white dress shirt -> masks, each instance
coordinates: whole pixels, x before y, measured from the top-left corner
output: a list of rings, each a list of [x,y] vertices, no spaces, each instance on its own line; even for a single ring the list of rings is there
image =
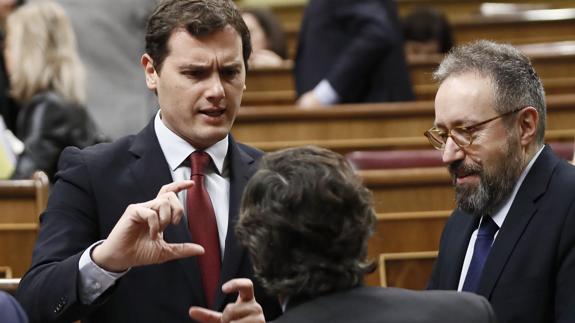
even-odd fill
[[[213,162],[206,171],[205,178],[205,186],[211,199],[216,217],[222,260],[224,254],[228,223],[230,192],[230,183],[228,162],[226,158],[228,147],[228,135],[226,137],[204,151],[210,155]],[[187,180],[191,178],[191,166],[189,157],[196,149],[165,126],[158,111],[154,121],[155,132],[164,155],[170,168],[173,181]],[[110,287],[122,276],[129,271],[118,273],[109,272],[96,265],[92,260],[91,255],[92,249],[103,241],[98,241],[88,248],[82,255],[79,262],[80,276],[79,292],[82,303],[90,304]],[[186,213],[187,192],[183,190],[177,195]],[[184,220],[187,226],[187,219],[185,215]]]
[[[495,214],[491,215],[494,222],[501,228],[515,198],[520,187],[529,171],[532,167],[537,158],[538,158],[544,147],[542,147],[534,156],[523,171],[514,187],[512,193],[499,210]],[[479,224],[472,234],[470,238],[467,250],[465,256],[460,276],[458,287],[458,291],[462,291],[465,280],[473,254],[475,242],[478,234],[479,227],[481,223]],[[492,245],[498,235],[499,229],[494,236]]]

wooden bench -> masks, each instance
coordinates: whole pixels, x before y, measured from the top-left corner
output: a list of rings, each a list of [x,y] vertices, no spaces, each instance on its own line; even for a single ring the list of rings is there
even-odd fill
[[[433,7],[443,12],[450,18],[465,15],[475,14],[480,12],[480,7],[485,1],[479,0],[395,0],[397,4],[399,15],[404,16],[417,7],[424,6],[428,6]],[[275,3],[268,5],[269,1],[263,2],[270,7],[281,23],[283,27],[298,26],[301,24],[303,14],[305,7],[305,0],[301,0],[295,1],[291,0],[280,3]],[[533,6],[548,8],[566,8],[575,7],[575,0],[498,0],[497,3],[525,4]],[[237,1],[242,5],[253,5],[253,1],[247,1]]]
[[[48,179],[45,173],[41,172],[37,172],[31,180],[4,180],[0,181],[0,264],[10,266],[15,277],[21,277],[29,267],[31,262],[32,251],[36,240],[39,223],[39,215],[45,209],[47,202],[49,183]]]
[[[6,292],[10,294],[15,295],[20,281],[20,278],[0,278],[0,290]]]
[[[575,41],[565,41],[517,45],[531,60],[537,72],[541,78],[548,94],[572,94],[575,87]],[[290,63],[280,67],[255,69],[248,71],[246,82],[247,89],[244,95],[243,106],[247,107],[251,106],[274,105],[279,106],[294,105],[296,97],[293,76]],[[409,71],[415,95],[418,100],[433,100],[438,87],[432,78],[432,74],[443,58],[441,55],[416,58],[408,62]]]
[[[575,73],[575,40],[540,43],[535,43],[515,46],[528,56],[538,74],[543,81],[545,86],[559,86],[561,82],[566,82],[572,84]],[[425,91],[436,92],[436,85],[432,78],[432,74],[442,60],[442,56],[438,55],[411,60],[408,64],[409,66],[411,79],[417,94],[418,92],[418,86],[424,85],[433,86]],[[548,80],[553,80],[550,84],[546,84]],[[425,90],[419,87],[419,93]],[[575,39],[575,35],[571,39]]]
[[[292,147],[296,147],[308,145],[315,145],[329,149],[344,155],[356,151],[398,150],[428,149],[432,147],[423,135],[418,136],[383,138],[365,138],[343,139],[307,140],[266,141],[259,141],[249,142],[250,145],[258,148],[264,151],[269,152]],[[547,142],[560,142],[573,141],[575,137],[575,129],[561,129],[557,130],[547,130],[545,136]]]
[[[0,266],[0,278],[12,278],[12,270],[10,266]]]
[[[353,168],[357,170],[384,169],[412,168],[415,167],[433,167],[444,166],[442,159],[442,151],[431,148],[430,149],[410,150],[390,150],[368,151],[357,151],[347,154],[346,158]],[[572,160],[574,153],[574,140],[573,136],[570,141],[548,142],[555,154],[568,161]]]
[[[455,44],[462,44],[473,40],[488,39],[515,44],[523,44],[539,42],[550,42],[571,40],[575,39],[575,8],[560,8],[558,9],[551,9],[529,10],[505,15],[485,16],[478,14],[458,15],[450,19]],[[285,31],[289,52],[293,54],[297,45],[300,27],[298,23],[285,25]]]
[[[368,259],[377,261],[380,254],[393,253],[400,253],[433,250],[438,250],[440,237],[447,220],[452,211],[450,210],[444,210],[440,211],[403,212],[391,213],[377,213],[377,220],[374,231],[368,242]],[[380,272],[376,271],[366,276],[365,281],[370,285],[379,285],[380,279]]]
[[[233,128],[232,132],[237,140],[247,143],[266,141],[313,141],[345,139],[416,137],[420,136],[433,125],[434,113],[433,101],[416,101],[414,102],[344,105],[328,109],[303,110],[271,107],[245,108],[240,109]],[[575,94],[547,96],[547,128],[551,130],[560,129],[572,129],[575,124]]]
[[[575,8],[562,8],[558,9],[528,10],[505,15],[486,16],[478,15],[460,16],[450,19],[455,43],[460,44],[479,39],[489,39],[502,42],[508,42],[514,44],[522,44],[540,42],[571,40],[575,39]]]
[[[358,171],[368,189],[370,189],[373,195],[374,205],[375,210],[382,213],[393,212],[405,212],[428,211],[450,210],[455,207],[455,201],[454,192],[451,179],[445,167],[423,167],[421,168],[377,170]]]
[[[434,263],[437,256],[437,251],[425,251],[421,252],[395,253],[387,253],[380,255],[379,261],[380,283],[382,287],[395,287],[419,290],[425,289],[432,272]]]

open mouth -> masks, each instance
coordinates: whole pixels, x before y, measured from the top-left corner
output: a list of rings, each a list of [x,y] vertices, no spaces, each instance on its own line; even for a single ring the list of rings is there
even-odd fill
[[[203,109],[198,112],[212,118],[218,118],[225,114],[226,109],[224,108],[211,108],[207,109]]]

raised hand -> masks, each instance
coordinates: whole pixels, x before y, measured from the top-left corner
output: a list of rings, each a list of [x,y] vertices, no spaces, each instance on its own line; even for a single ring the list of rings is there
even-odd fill
[[[177,193],[194,185],[193,181],[188,180],[171,183],[163,186],[155,199],[142,203],[129,205],[106,240],[92,251],[92,258],[95,263],[107,271],[120,272],[136,266],[162,263],[170,260],[204,254],[203,246],[191,243],[168,244],[163,238],[163,232],[169,224],[178,224],[181,220],[184,212],[181,204],[177,197]]]
[[[265,323],[265,319],[262,308],[256,301],[254,295],[253,284],[251,280],[246,278],[237,278],[226,282],[222,287],[222,291],[226,293],[238,292],[238,297],[235,303],[227,305],[222,313],[199,307],[191,307],[189,311],[190,318],[202,323],[227,323],[231,322],[242,323]]]

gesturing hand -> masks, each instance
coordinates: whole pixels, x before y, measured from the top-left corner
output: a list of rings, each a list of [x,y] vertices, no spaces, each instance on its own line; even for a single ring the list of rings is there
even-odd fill
[[[226,282],[222,287],[223,292],[227,293],[238,292],[238,297],[235,303],[227,305],[222,313],[199,307],[191,307],[189,311],[190,317],[198,322],[207,323],[227,323],[231,322],[244,323],[265,323],[265,319],[262,308],[256,301],[254,295],[253,284],[251,280],[246,278],[237,278]]]
[[[191,243],[168,244],[163,238],[163,232],[169,224],[179,224],[183,215],[183,208],[177,197],[177,193],[194,185],[193,181],[188,180],[171,183],[163,186],[155,199],[142,203],[129,205],[106,240],[92,251],[92,258],[95,263],[106,270],[114,272],[121,272],[131,267],[152,264],[162,263],[170,260],[204,254],[203,246]]]

